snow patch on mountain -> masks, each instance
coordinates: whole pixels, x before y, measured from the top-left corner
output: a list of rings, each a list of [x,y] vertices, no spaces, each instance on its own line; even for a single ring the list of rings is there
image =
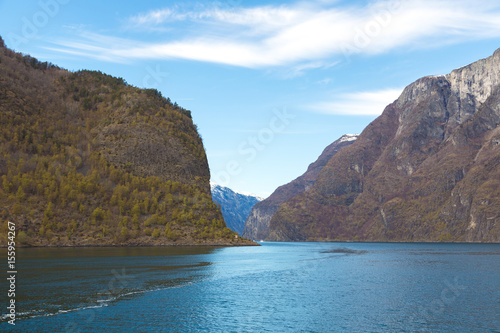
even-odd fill
[[[241,191],[237,191],[224,186],[218,184],[213,182],[210,182],[212,193],[215,191],[220,192],[230,191],[236,194],[242,195],[244,196],[253,197],[260,201],[264,200],[265,199],[261,197],[256,195],[249,192]]]
[[[344,142],[353,141],[357,139],[359,135],[360,134],[344,134],[339,140],[339,142]]]

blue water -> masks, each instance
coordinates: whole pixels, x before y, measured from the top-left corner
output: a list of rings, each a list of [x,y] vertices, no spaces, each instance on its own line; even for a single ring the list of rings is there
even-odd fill
[[[220,248],[200,247],[172,248],[88,248],[66,249],[19,249],[17,254],[18,268],[16,301],[18,319],[15,327],[7,324],[4,316],[0,331],[27,332],[500,332],[500,244],[398,244],[376,243],[266,243],[259,247]],[[7,304],[6,292],[2,291],[3,313]],[[6,251],[0,250],[0,255],[6,259]]]

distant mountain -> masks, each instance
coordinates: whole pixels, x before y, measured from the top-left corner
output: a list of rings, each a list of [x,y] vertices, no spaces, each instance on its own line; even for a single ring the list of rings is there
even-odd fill
[[[212,199],[221,206],[222,213],[227,226],[227,227],[241,235],[243,232],[246,220],[253,206],[257,203],[262,200],[261,198],[253,195],[248,195],[236,192],[227,187],[225,187],[215,184],[211,184]]]
[[[94,71],[71,72],[8,49],[0,38],[0,227],[2,236],[7,234],[7,221],[15,222],[18,244],[40,246],[212,244],[216,245],[249,243],[227,228],[220,211],[212,201],[209,184],[210,172],[203,144],[189,111],[172,102],[153,89],[140,89],[129,85],[122,79]],[[0,246],[6,246],[7,237],[0,237]]]
[[[342,148],[351,145],[356,139],[358,135],[354,134],[346,134],[325,148],[322,153],[314,163],[310,164],[306,172],[296,179],[289,183],[279,187],[266,199],[255,205],[252,210],[245,223],[245,228],[243,234],[245,238],[257,240],[264,239],[268,236],[269,230],[269,224],[273,215],[281,204],[287,200],[310,189],[313,186],[316,179],[321,170],[334,155]]]
[[[382,115],[369,124],[354,143],[335,154],[321,171],[311,189],[284,202],[272,217],[268,239],[284,241],[297,240],[429,241],[500,242],[500,48],[490,57],[453,71],[447,75],[424,77],[406,87],[398,99],[386,107]]]

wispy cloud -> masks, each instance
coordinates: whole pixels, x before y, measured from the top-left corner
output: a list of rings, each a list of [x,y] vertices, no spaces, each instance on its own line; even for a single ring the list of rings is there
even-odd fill
[[[426,47],[440,43],[460,42],[477,39],[500,37],[500,5],[494,0],[477,1],[453,0],[379,0],[366,5],[361,4],[346,6],[337,2],[327,5],[322,2],[310,4],[298,3],[293,5],[223,8],[202,8],[183,9],[178,7],[166,8],[138,14],[128,19],[128,25],[147,34],[148,29],[168,29],[169,33],[148,35],[148,42],[104,36],[92,39],[92,34],[82,35],[79,42],[57,41],[57,51],[120,62],[137,59],[184,59],[253,68],[280,66],[295,66],[301,74],[301,64],[315,64],[325,62],[334,62],[354,54],[375,54],[405,47]]]
[[[335,61],[330,63],[323,61],[313,61],[311,62],[298,63],[284,68],[279,75],[284,78],[287,79],[298,77],[306,74],[307,71],[318,69],[322,70],[330,68],[337,65],[341,61]]]
[[[136,26],[153,25],[160,24],[168,20],[178,20],[185,19],[185,16],[181,16],[171,9],[162,9],[151,11],[147,13],[134,16],[129,19],[129,23],[131,23]]]
[[[327,85],[333,80],[330,78],[325,78],[323,79],[316,82],[316,83],[320,85]]]
[[[332,96],[332,100],[319,102],[305,106],[305,108],[314,112],[327,114],[348,115],[354,115],[358,116],[363,115],[380,115],[386,106],[396,100],[404,89],[388,89],[376,91],[351,93]]]

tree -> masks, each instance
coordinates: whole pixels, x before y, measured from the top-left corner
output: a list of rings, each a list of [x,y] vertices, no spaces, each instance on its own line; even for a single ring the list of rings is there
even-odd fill
[[[12,187],[12,184],[7,180],[7,176],[5,175],[3,175],[2,178],[2,187],[5,193],[9,193]]]
[[[16,239],[20,244],[26,244],[28,240],[28,236],[27,235],[24,231],[21,231],[17,234]]]
[[[49,220],[53,218],[54,214],[54,204],[51,202],[49,202],[44,213],[44,220]]]
[[[138,203],[134,205],[131,211],[131,215],[137,215],[137,216],[141,215],[141,208],[139,203]]]
[[[120,225],[125,226],[125,228],[128,224],[129,219],[127,218],[129,217],[126,216],[122,217],[122,218],[119,224]]]
[[[120,232],[122,237],[124,237],[126,239],[128,236],[128,231],[127,227],[123,226],[125,227],[122,227],[121,232]]]
[[[92,220],[92,224],[96,224],[96,222],[105,220],[106,215],[106,211],[105,211],[99,207],[97,207],[93,212],[91,215]]]

